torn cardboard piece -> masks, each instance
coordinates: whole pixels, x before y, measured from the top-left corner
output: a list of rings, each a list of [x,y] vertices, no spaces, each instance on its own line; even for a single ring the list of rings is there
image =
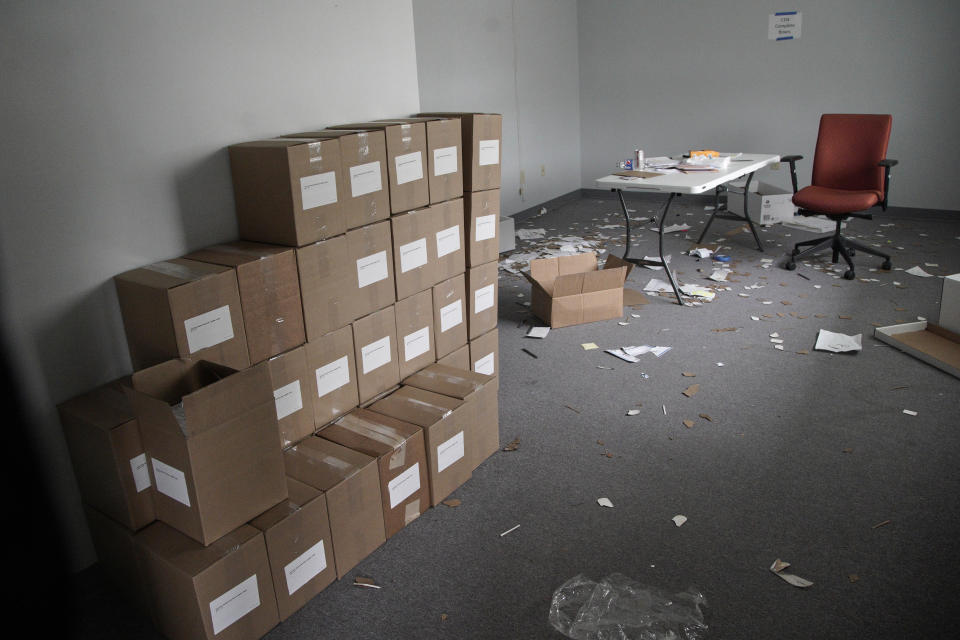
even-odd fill
[[[778,558],[773,563],[770,567],[770,571],[777,575],[790,584],[799,588],[806,588],[811,586],[815,583],[790,573],[786,573],[783,571],[791,565],[789,563],[782,561]]]

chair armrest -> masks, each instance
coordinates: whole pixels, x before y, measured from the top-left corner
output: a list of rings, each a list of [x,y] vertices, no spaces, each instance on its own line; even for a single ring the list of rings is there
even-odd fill
[[[787,155],[781,157],[781,161],[790,163],[790,171],[793,190],[793,194],[797,194],[798,188],[796,173],[796,162],[804,157],[801,155]]]
[[[882,159],[878,164],[883,167],[887,168],[891,168],[898,164],[898,160],[892,159]]]
[[[890,183],[890,174],[891,168],[897,165],[898,161],[894,159],[883,159],[877,165],[884,168],[884,190],[883,199],[880,204],[883,211],[887,210],[888,195]]]

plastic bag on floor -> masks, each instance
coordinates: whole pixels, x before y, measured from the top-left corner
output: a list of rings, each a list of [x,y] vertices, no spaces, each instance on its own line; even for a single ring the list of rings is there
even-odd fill
[[[701,640],[707,630],[700,607],[707,604],[704,595],[692,588],[671,596],[651,587],[636,582],[621,574],[613,574],[596,583],[582,575],[574,576],[555,591],[550,608],[549,621],[553,627],[568,637],[577,640]]]

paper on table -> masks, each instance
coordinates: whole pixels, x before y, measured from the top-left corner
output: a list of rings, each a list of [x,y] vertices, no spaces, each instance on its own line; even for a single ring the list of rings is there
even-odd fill
[[[545,338],[550,331],[550,327],[533,326],[535,327],[531,327],[525,337],[538,338]]]
[[[857,334],[853,336],[837,333],[821,329],[818,335],[815,347],[813,347],[817,350],[836,352],[862,351],[861,334]]]

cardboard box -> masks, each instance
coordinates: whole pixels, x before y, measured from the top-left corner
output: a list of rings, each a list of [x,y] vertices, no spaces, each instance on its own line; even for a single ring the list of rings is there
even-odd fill
[[[429,187],[426,168],[426,128],[422,122],[409,123],[389,122],[361,122],[328,127],[334,129],[363,130],[382,130],[386,139],[387,161],[391,213],[396,214],[427,206],[429,202]]]
[[[494,261],[475,267],[469,268],[466,273],[467,300],[468,304],[467,323],[469,339],[473,339],[496,327],[498,319],[498,263]]]
[[[422,123],[426,125],[428,179],[430,203],[432,204],[460,197],[463,193],[462,148],[462,140],[461,123],[459,118],[421,117],[423,118],[400,118],[383,122]]]
[[[302,345],[284,353],[273,357],[268,362],[281,447],[286,448],[298,441],[312,434],[315,429],[315,409],[313,403],[317,396],[316,381],[308,365],[306,347]]]
[[[155,521],[155,508],[146,458],[135,414],[117,380],[59,404],[58,410],[81,496],[85,502],[131,530],[139,529]]]
[[[343,187],[339,140],[334,139],[290,138],[275,138],[232,145],[228,148],[232,175],[239,232],[242,239],[297,247],[344,233],[347,229],[340,203]]]
[[[151,606],[151,599],[137,557],[134,539],[135,532],[84,502],[84,511],[100,569],[121,596],[128,600],[138,611],[156,622]]]
[[[390,223],[385,221],[350,231],[344,235],[298,249],[297,254],[307,340],[312,342],[327,333],[348,325],[355,320],[392,304],[396,298],[393,274],[393,256]]]
[[[432,290],[432,297],[434,309],[435,346],[438,359],[447,355],[467,344],[467,332],[466,313],[467,309],[465,289],[465,274],[459,274],[434,286]]]
[[[244,326],[250,362],[256,364],[270,357],[289,350],[306,342],[296,258],[294,249],[265,244],[239,241],[212,246],[189,254],[184,258],[231,267],[236,271]]]
[[[343,185],[340,197],[341,211],[348,230],[388,219],[390,215],[390,203],[386,170],[386,139],[382,130],[367,131],[323,129],[318,131],[305,132],[283,137],[334,138],[339,140]]]
[[[374,458],[317,436],[310,436],[283,453],[288,474],[296,479],[325,493],[338,578],[345,575],[385,541],[385,534],[378,467]]]
[[[454,367],[460,369],[471,370],[470,354],[468,345],[464,345],[453,351],[447,355],[438,359],[437,364]]]
[[[437,262],[435,283],[464,273],[466,261],[463,198],[459,198],[430,206],[429,210],[433,212],[434,223],[436,228],[435,235]]]
[[[461,369],[434,364],[404,379],[403,384],[463,400],[464,405],[461,409],[472,423],[468,429],[473,441],[466,447],[471,456],[471,468],[474,469],[491,455],[499,450],[498,391],[498,378]]]
[[[502,253],[512,251],[516,248],[516,237],[515,222],[512,216],[501,216],[499,220],[499,252]]]
[[[464,220],[468,231],[467,252],[467,266],[473,267],[499,259],[500,247],[500,233],[499,229],[500,211],[500,189],[494,189],[486,191],[472,192],[464,200],[465,211]]]
[[[942,288],[940,305],[939,326],[949,331],[956,333],[960,333],[960,274],[946,275],[942,280]]]
[[[380,487],[386,539],[388,539],[422,514],[429,506],[429,490],[425,444],[422,429],[415,425],[364,409],[357,409],[347,414],[318,432],[318,436],[375,458],[379,469]]]
[[[536,316],[554,328],[623,317],[623,285],[632,265],[610,254],[602,270],[598,270],[597,257],[593,252],[576,255],[530,261],[530,273],[525,275],[532,284],[532,310]]]
[[[336,572],[326,499],[325,495],[317,489],[287,477],[288,498],[276,506],[254,519],[250,524],[263,533],[270,565],[280,621],[285,620],[336,579]]]
[[[307,366],[314,380],[313,385],[316,394],[313,399],[314,415],[313,423],[315,428],[319,428],[351,410],[359,405],[355,354],[352,326],[347,326],[334,331],[306,344]]]
[[[252,526],[244,525],[228,533],[206,548],[163,523],[157,522],[138,533],[135,539],[137,553],[150,594],[160,632],[170,640],[256,640],[278,624],[278,612],[264,539],[261,532]]]
[[[378,394],[398,384],[400,379],[398,357],[395,306],[391,306],[352,322],[355,358],[357,373],[357,384],[360,403],[364,403]]]
[[[436,353],[434,343],[434,319],[432,291],[428,289],[399,301],[395,305],[399,374],[402,378],[436,361]]]
[[[184,357],[207,360],[238,369],[247,368],[250,364],[237,280],[234,270],[227,267],[178,258],[159,262],[125,272],[114,277],[131,359],[135,371],[173,358]]]
[[[920,321],[874,328],[874,337],[960,379],[960,334],[925,321]]]
[[[157,518],[204,545],[208,545],[286,498],[286,486],[270,374],[265,362],[239,372],[207,361],[172,360],[132,374],[133,389],[125,389],[137,416],[154,488]]]
[[[458,117],[461,121],[464,167],[464,191],[480,191],[501,188],[501,160],[502,116],[498,114],[451,112],[418,113],[421,116]]]
[[[498,329],[494,329],[469,342],[470,352],[470,369],[475,372],[487,375],[495,376],[499,376],[499,362]]]
[[[393,216],[390,222],[392,231],[395,282],[397,299],[403,299],[433,286],[437,281],[438,268],[437,245],[435,241],[437,230],[437,217],[433,209],[423,209]]]
[[[747,202],[749,216],[753,221],[765,226],[792,221],[798,208],[792,202],[793,192],[779,187],[758,181],[751,181]],[[734,214],[743,215],[744,194],[732,191],[727,191],[727,209]]]
[[[410,386],[403,386],[369,406],[369,410],[423,427],[427,455],[431,505],[437,505],[472,476],[472,463],[474,455],[468,448],[475,440],[470,431],[469,417],[461,409],[464,403],[460,400]]]

